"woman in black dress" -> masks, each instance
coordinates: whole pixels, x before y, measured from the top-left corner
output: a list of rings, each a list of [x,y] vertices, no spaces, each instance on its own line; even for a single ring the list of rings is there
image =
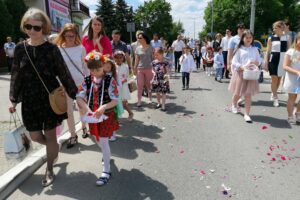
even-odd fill
[[[18,103],[22,103],[22,116],[25,127],[28,130],[33,141],[46,145],[47,159],[47,167],[45,175],[41,183],[45,187],[52,184],[54,178],[53,169],[53,164],[58,155],[58,147],[56,135],[56,128],[63,120],[67,118],[67,113],[60,115],[54,113],[50,105],[47,92],[36,72],[31,64],[25,51],[25,47],[39,74],[50,92],[59,87],[59,83],[55,76],[59,78],[69,96],[74,99],[77,92],[77,88],[58,48],[45,40],[45,36],[51,32],[51,24],[47,15],[40,10],[31,8],[24,15],[21,22],[21,29],[28,35],[29,39],[23,43],[18,44],[15,49],[15,53],[11,75],[10,92],[10,100],[13,104],[8,108],[11,113],[15,112],[15,108]]]

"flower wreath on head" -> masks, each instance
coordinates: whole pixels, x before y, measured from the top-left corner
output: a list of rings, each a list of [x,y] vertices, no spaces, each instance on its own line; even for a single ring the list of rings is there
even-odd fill
[[[91,51],[93,52],[88,53],[85,58],[84,61],[87,62],[94,60],[96,61],[99,60],[102,62],[106,63],[106,62],[110,61],[109,55],[104,55],[101,53],[95,51]]]

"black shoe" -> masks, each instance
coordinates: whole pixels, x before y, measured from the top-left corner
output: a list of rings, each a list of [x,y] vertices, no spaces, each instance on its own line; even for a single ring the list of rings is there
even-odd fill
[[[215,78],[215,81],[217,81],[217,78]]]
[[[86,128],[83,128],[82,131],[83,131],[82,138],[86,138],[90,136],[89,135],[88,132]]]
[[[183,85],[182,90],[185,90],[185,86],[184,87]]]
[[[157,104],[156,106],[156,110],[157,109],[161,108],[161,104]]]
[[[166,112],[166,108],[161,108],[160,110],[164,112]]]
[[[190,89],[189,88],[189,86],[186,86],[186,90]]]
[[[67,148],[71,148],[76,144],[78,143],[78,136],[77,135],[73,137],[70,137],[67,144]]]

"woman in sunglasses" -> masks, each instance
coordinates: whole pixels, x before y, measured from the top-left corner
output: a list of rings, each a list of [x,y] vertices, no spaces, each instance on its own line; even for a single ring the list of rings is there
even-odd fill
[[[85,28],[83,32],[87,31],[87,35],[82,38],[82,44],[85,48],[87,54],[94,50],[103,54],[112,56],[112,47],[109,39],[106,35],[104,26],[104,22],[100,16],[94,16],[90,21],[86,28]]]
[[[22,102],[22,117],[24,125],[29,132],[32,140],[44,145],[46,145],[47,163],[46,172],[41,184],[45,187],[51,184],[54,180],[53,165],[54,161],[57,157],[59,148],[56,136],[56,128],[63,120],[67,118],[67,113],[58,116],[52,109],[50,105],[48,91],[51,92],[60,86],[56,76],[58,76],[66,91],[73,100],[77,92],[77,88],[57,46],[50,43],[45,40],[46,36],[51,32],[51,22],[45,13],[38,9],[30,8],[24,15],[21,21],[21,30],[28,35],[29,39],[17,45],[15,49],[15,54],[12,69],[10,88],[10,100],[12,104],[9,108],[10,113],[15,112],[17,104]],[[41,82],[43,81],[45,85]]]
[[[77,87],[80,87],[83,81],[84,81],[84,77],[90,75],[89,70],[86,65],[84,61],[86,54],[85,48],[81,45],[81,41],[76,25],[71,23],[66,23],[56,39],[55,38],[54,42],[59,48],[66,64],[67,64],[69,70]],[[71,148],[77,143],[78,137],[76,134],[75,122],[74,117],[73,110],[74,103],[73,99],[68,96],[67,95],[68,117],[67,122],[71,136],[68,141],[67,148]],[[88,135],[86,124],[82,122],[82,129],[83,133],[82,138],[86,138]]]

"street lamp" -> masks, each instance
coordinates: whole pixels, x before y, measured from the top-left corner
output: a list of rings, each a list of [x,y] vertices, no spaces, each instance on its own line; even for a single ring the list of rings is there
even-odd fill
[[[250,29],[254,35],[254,31],[255,17],[255,12],[256,4],[256,0],[252,0],[251,7],[251,12],[250,25]]]

